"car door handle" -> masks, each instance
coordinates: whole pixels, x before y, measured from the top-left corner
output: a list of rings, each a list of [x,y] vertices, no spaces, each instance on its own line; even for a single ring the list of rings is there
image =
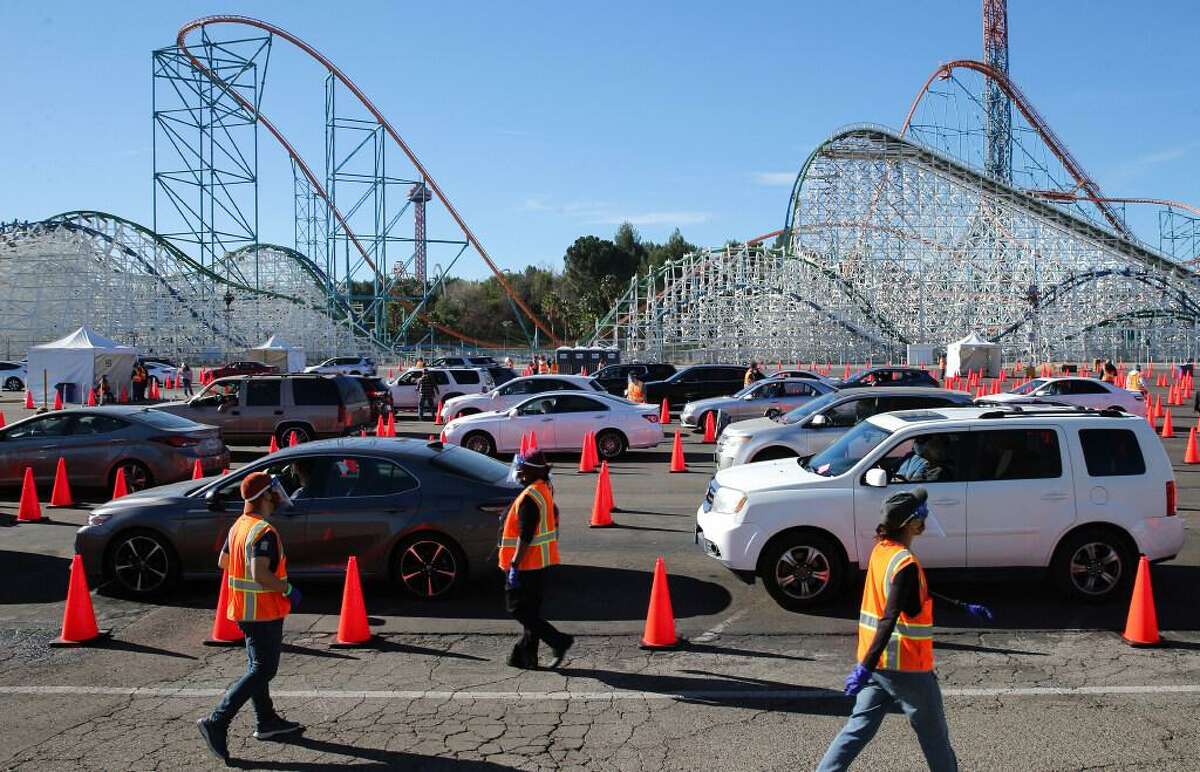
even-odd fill
[[[1047,493],[1040,498],[1045,501],[1060,501],[1065,500],[1069,497],[1067,493],[1056,492],[1054,493]]]
[[[549,422],[553,420],[552,416],[540,419],[542,423],[543,422]]]
[[[959,505],[962,501],[958,499],[938,499],[936,500],[930,500],[931,504],[942,506],[950,506]]]

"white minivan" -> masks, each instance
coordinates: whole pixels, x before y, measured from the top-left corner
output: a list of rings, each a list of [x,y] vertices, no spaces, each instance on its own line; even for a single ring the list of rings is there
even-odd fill
[[[924,486],[932,519],[913,547],[926,568],[1047,567],[1054,582],[1073,597],[1099,601],[1117,597],[1131,585],[1139,552],[1155,562],[1175,558],[1184,543],[1184,523],[1176,514],[1176,491],[1172,467],[1160,440],[1145,421],[1118,411],[1027,407],[945,408],[886,413],[869,417],[816,456],[741,465],[717,472],[697,513],[697,539],[708,554],[749,581],[760,578],[773,598],[787,609],[802,610],[826,603],[847,586],[851,571],[864,566],[872,548],[883,500],[895,492]]]

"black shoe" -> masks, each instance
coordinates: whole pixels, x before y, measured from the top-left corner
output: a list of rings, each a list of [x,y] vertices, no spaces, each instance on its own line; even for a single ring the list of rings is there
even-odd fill
[[[227,744],[227,728],[207,718],[201,718],[196,723],[197,727],[207,746],[212,753],[224,762],[229,763],[229,754]]]
[[[509,666],[520,669],[533,670],[539,669],[535,658],[532,663],[525,657],[512,653],[507,657],[506,662]]]
[[[553,649],[553,657],[547,667],[553,669],[561,666],[569,649],[571,648],[575,640],[573,636],[567,635],[565,643],[563,647]]]
[[[306,728],[301,723],[288,721],[278,716],[269,721],[259,724],[256,730],[253,734],[254,738],[260,740],[266,740],[281,736],[302,732]]]

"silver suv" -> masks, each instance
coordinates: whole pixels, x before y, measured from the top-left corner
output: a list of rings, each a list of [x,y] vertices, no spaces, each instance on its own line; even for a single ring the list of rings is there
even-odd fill
[[[217,379],[189,401],[166,403],[152,408],[218,427],[227,443],[238,441],[268,441],[273,435],[282,447],[294,431],[300,443],[319,438],[342,436],[370,426],[371,408],[367,397],[356,378],[338,375],[292,374],[287,375],[241,376]]]
[[[774,419],[764,418],[738,422],[724,429],[719,438],[715,453],[717,468],[722,469],[740,464],[791,457],[808,457],[824,449],[864,419],[877,414],[896,411],[972,405],[972,397],[969,393],[925,387],[862,387],[833,392],[812,400]]]

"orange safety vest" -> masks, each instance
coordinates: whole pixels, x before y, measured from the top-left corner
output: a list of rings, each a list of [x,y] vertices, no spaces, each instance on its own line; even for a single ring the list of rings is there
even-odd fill
[[[290,602],[284,594],[268,590],[251,578],[250,567],[256,542],[269,532],[275,532],[279,545],[280,555],[275,575],[282,580],[287,581],[286,564],[282,542],[274,528],[265,519],[249,514],[243,514],[233,525],[229,534],[228,594],[227,617],[234,621],[268,621],[284,618],[290,611]]]
[[[549,373],[549,369],[548,365],[544,362],[540,362],[538,365],[538,374],[545,374]]]
[[[918,570],[921,611],[913,618],[901,612],[891,636],[878,662],[877,669],[905,671],[929,671],[933,669],[932,606],[924,572],[915,556],[901,544],[886,539],[879,542],[871,553],[858,624],[858,659],[861,663],[871,646],[880,619],[885,612],[888,596],[896,573],[910,564],[916,565]]]
[[[531,497],[539,509],[540,515],[538,527],[518,568],[523,571],[540,569],[560,563],[557,541],[557,526],[552,492],[547,482],[539,480],[526,488],[514,501],[507,512],[501,536],[499,555],[499,567],[506,572],[511,565],[515,555],[520,531],[519,509],[526,497]]]
[[[644,403],[645,400],[644,389],[641,383],[635,382],[630,382],[627,387],[627,399],[636,403]]]

